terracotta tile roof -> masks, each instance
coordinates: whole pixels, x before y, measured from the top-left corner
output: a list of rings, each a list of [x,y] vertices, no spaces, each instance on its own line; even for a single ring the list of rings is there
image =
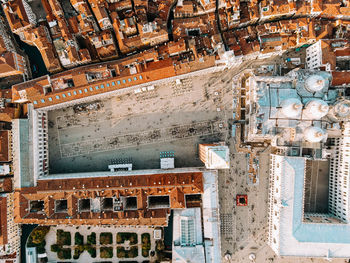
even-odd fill
[[[182,18],[176,19],[172,21],[173,27],[173,32],[174,40],[176,41],[182,38],[190,38],[192,37],[188,35],[189,30],[200,30],[200,34],[203,35],[207,35],[211,36],[217,34],[218,30],[217,23],[215,18],[215,14],[213,12],[214,16],[213,17],[212,14],[206,14],[199,16],[186,18]]]
[[[45,11],[47,16],[46,17],[47,21],[49,21],[50,22],[55,20],[55,18],[52,12],[52,9],[48,0],[41,0],[41,2]]]
[[[77,17],[75,16],[71,17],[69,17],[67,23],[68,21],[69,26],[72,31],[72,33],[76,34],[80,32],[80,30]]]
[[[48,0],[49,3],[54,16],[57,18],[62,16],[63,14],[63,10],[60,4],[57,0]]]
[[[7,2],[3,5],[3,9],[5,13],[7,20],[12,31],[16,32],[18,30],[23,30],[27,27],[30,26],[30,23],[22,1],[20,0],[12,0]]]
[[[50,77],[45,77],[14,85],[12,88],[13,95],[11,100],[18,101],[23,97],[33,104],[34,102],[34,107],[38,108],[57,104],[107,92],[170,77],[210,67],[215,65],[215,57],[210,55],[197,55],[189,60],[187,60],[185,55],[182,61],[178,55],[170,58],[158,59],[159,54],[156,50],[152,49],[142,53],[116,61],[109,62],[97,65],[83,66],[54,75]],[[44,86],[48,86],[52,90],[44,92]],[[183,46],[180,41],[179,45],[182,51]],[[92,79],[88,76],[99,76]],[[115,77],[111,76],[114,71]],[[55,88],[58,84],[60,88]],[[191,51],[195,52],[193,47]]]
[[[306,1],[297,1],[295,2],[296,8],[296,14],[299,15],[306,14],[310,14],[311,8],[310,3]]]
[[[101,29],[105,29],[104,19],[109,21],[109,17],[107,12],[104,6],[101,4],[96,0],[88,0],[90,4],[92,11],[93,12],[98,23],[100,25]]]
[[[89,52],[88,49],[80,49],[79,52],[80,61],[83,62],[89,62],[91,61],[91,57]]]
[[[331,85],[333,86],[337,86],[350,85],[350,71],[332,71],[332,81]]]
[[[346,56],[350,56],[350,47],[347,47],[343,49],[336,49],[334,52],[335,56],[338,57]]]
[[[95,34],[90,37],[91,41],[95,47],[99,57],[103,59],[109,57],[113,56],[118,57],[117,50],[112,34],[110,30],[105,30],[103,31]]]
[[[174,12],[175,17],[180,16],[193,15],[194,11],[194,3],[191,1],[183,1],[183,4],[181,6],[177,5]]]
[[[2,130],[1,132],[0,130],[0,162],[9,162],[11,159],[9,143],[10,143],[10,132],[6,130]]]
[[[36,187],[16,189],[15,194],[15,218],[16,222],[25,223],[36,223],[45,225],[66,224],[88,224],[95,225],[99,224],[134,225],[166,225],[170,209],[186,207],[185,200],[185,194],[196,194],[203,193],[203,179],[201,171],[192,173],[179,173],[159,174],[128,176],[115,176],[90,179],[92,178],[72,179],[38,180]],[[137,197],[137,210],[131,210],[92,212],[79,211],[78,204],[78,199],[109,198],[113,197],[117,198],[126,197]],[[169,196],[170,203],[170,207],[166,208],[157,208],[153,209],[149,207],[147,199],[150,196]],[[36,201],[44,201],[44,212],[29,212],[29,200]],[[55,206],[55,200],[67,199],[67,213],[56,213],[54,208]]]
[[[205,10],[215,10],[216,4],[216,0],[199,0],[199,1],[204,9]]]
[[[163,56],[171,56],[179,54],[187,51],[187,49],[186,44],[184,39],[181,39],[181,40],[174,42],[176,41],[169,42],[159,47],[159,54],[161,54]]]
[[[70,31],[70,28],[68,27],[67,22],[64,18],[58,17],[57,20],[58,25],[60,29],[61,35],[61,36],[67,40],[72,39],[72,35]]]
[[[117,10],[130,9],[132,8],[132,4],[131,0],[122,0],[124,1],[119,1],[111,4],[110,6],[110,10]],[[141,3],[136,3],[136,1],[133,1],[135,6],[139,5]],[[140,2],[143,3],[143,1]]]
[[[260,9],[263,17],[264,16],[274,16],[286,14],[290,14],[294,12],[295,8],[294,4],[287,0],[262,0],[260,4]]]
[[[4,52],[0,57],[0,77],[5,77],[13,75],[19,75],[24,74],[25,68],[23,67],[25,66],[21,66],[21,61],[20,61],[22,58],[22,65],[23,65],[23,63],[24,58],[18,54],[17,54],[13,52]]]
[[[0,192],[11,192],[12,190],[12,178],[5,177],[7,178],[0,178]]]
[[[322,64],[330,64],[332,70],[334,70],[336,66],[336,57],[332,49],[331,50],[330,42],[321,40],[322,59]]]
[[[347,5],[349,6],[344,7],[340,7],[340,13],[345,16],[350,16],[350,4]]]
[[[1,54],[7,51],[7,47],[4,41],[4,36],[0,35],[0,54]]]
[[[7,228],[7,198],[5,197],[0,197],[0,245],[6,245],[8,241]]]
[[[48,71],[53,72],[60,71],[61,67],[60,63],[56,55],[55,50],[53,44],[49,41],[48,36],[48,30],[45,26],[41,26],[34,28],[29,29],[23,32],[24,37],[26,42],[31,45],[35,45],[39,50],[41,54],[46,67]]]

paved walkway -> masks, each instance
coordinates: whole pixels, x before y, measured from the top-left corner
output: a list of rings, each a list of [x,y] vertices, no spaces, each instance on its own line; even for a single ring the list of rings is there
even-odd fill
[[[76,227],[68,226],[53,226],[50,230],[46,237],[46,245],[45,247],[49,262],[52,261],[69,262],[73,260],[62,260],[57,258],[57,253],[51,251],[51,245],[56,244],[56,234],[58,229],[62,229],[66,232],[71,232],[71,246],[63,246],[66,247],[70,247],[72,251],[72,259],[74,254],[74,237],[76,232],[78,232],[83,236],[84,244],[86,244],[87,240],[87,236],[94,232],[96,233],[96,258],[91,258],[90,254],[85,250],[76,261],[75,259],[74,262],[84,262],[82,263],[108,261],[114,263],[116,263],[124,259],[117,259],[117,246],[125,246],[125,244],[116,244],[116,236],[118,232],[124,232],[137,233],[138,237],[138,256],[134,258],[127,260],[134,260],[140,262],[149,259],[142,256],[142,244],[141,235],[144,233],[149,233],[151,238],[151,251],[155,249],[155,241],[153,237],[153,228],[141,227],[137,228],[129,227],[99,226],[100,227],[92,226],[80,226]],[[100,259],[100,247],[113,247],[113,258],[109,259]],[[100,245],[100,233],[107,232],[112,233],[112,241],[113,241],[111,245]]]
[[[199,122],[186,125],[166,127],[160,129],[156,129],[129,134],[106,137],[90,140],[81,141],[70,143],[60,145],[61,151],[61,157],[70,157],[99,152],[107,151],[141,145],[150,144],[157,142],[168,142],[191,137],[209,135],[219,133],[224,129],[223,121],[210,121]]]

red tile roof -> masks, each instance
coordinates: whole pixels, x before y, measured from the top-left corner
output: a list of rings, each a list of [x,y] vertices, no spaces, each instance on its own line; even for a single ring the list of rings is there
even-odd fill
[[[350,85],[350,71],[333,71],[332,74],[332,81],[331,85],[334,86]]]
[[[6,245],[8,241],[7,230],[7,198],[5,197],[0,197],[0,245]]]
[[[90,179],[92,178],[72,179],[38,180],[36,187],[16,189],[15,194],[15,221],[21,223],[36,223],[45,225],[68,224],[88,224],[95,225],[99,224],[134,225],[166,225],[170,209],[177,208],[185,208],[185,194],[196,194],[203,193],[203,179],[201,171],[191,173],[179,173],[159,174],[128,176],[117,176],[105,177]],[[104,197],[129,197],[132,196],[137,197],[137,210],[119,211],[87,212],[78,211],[78,200],[82,199]],[[164,208],[152,209],[148,207],[147,196],[169,196],[170,202],[170,208]],[[44,213],[37,213],[29,212],[29,200],[37,201],[40,200],[44,201]],[[56,213],[54,209],[54,200],[67,199],[67,213]]]
[[[0,162],[8,162],[11,160],[11,156],[9,152],[10,151],[9,142],[10,138],[10,134],[9,131],[5,130],[1,130],[3,131],[0,131]]]

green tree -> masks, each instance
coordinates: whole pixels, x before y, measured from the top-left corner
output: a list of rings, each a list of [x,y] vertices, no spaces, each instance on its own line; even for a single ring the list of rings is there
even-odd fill
[[[75,245],[83,245],[83,237],[80,233],[76,232],[74,237],[75,241]]]
[[[93,232],[91,234],[87,236],[87,244],[94,245],[96,244],[96,234],[97,233]]]
[[[120,258],[125,258],[126,256],[126,255],[125,251],[123,247],[117,247],[117,257]]]
[[[47,233],[49,232],[50,228],[51,227],[47,227],[41,226],[43,227],[38,227],[32,231],[32,232],[30,236],[31,238],[31,242],[35,244],[39,244],[43,242]]]
[[[57,244],[53,244],[52,246],[51,244],[51,251],[53,252],[57,252],[60,248],[61,247]]]
[[[94,258],[96,257],[96,248],[92,247],[89,247],[87,250],[91,257]]]

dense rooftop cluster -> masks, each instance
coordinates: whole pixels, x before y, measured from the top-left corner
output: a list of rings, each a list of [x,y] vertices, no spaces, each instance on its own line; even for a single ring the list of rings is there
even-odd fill
[[[43,8],[46,14],[46,21],[38,21],[30,5],[24,0],[12,0],[3,4],[7,20],[13,33],[18,34],[23,41],[38,48],[49,71],[54,72],[84,64],[127,56],[134,52],[165,44],[186,40],[185,45],[194,45],[197,51],[217,56],[219,46],[223,42],[228,50],[233,50],[235,57],[260,52],[265,53],[276,52],[322,39],[333,38],[348,38],[350,10],[349,1],[289,1],[285,0],[273,1],[219,1],[217,8],[214,1],[135,1],[131,0],[113,1],[71,0],[68,4],[62,5],[56,0],[42,0]],[[68,13],[68,6],[72,9]],[[139,59],[143,59],[141,53]]]
[[[74,12],[65,12],[64,8],[57,0],[43,1],[47,23],[37,23],[29,5],[23,0],[12,0],[3,5],[11,30],[20,36],[22,40],[39,48],[47,68],[51,73],[88,63],[116,58],[122,59],[103,64],[81,67],[58,74],[14,86],[13,101],[20,102],[28,101],[34,103],[35,107],[42,107],[139,84],[195,71],[230,61],[238,61],[242,58],[251,58],[275,55],[292,48],[311,44],[324,39],[347,39],[349,35],[349,1],[252,1],[248,2],[232,1],[220,1],[216,8],[214,1],[202,1],[198,2],[188,1],[136,1],[128,0],[115,2],[105,1],[71,1]],[[335,46],[338,54],[348,52],[348,44]]]
[[[268,143],[275,147],[275,156],[286,150],[292,157],[297,147],[314,149],[316,158],[330,155],[325,146],[338,149],[340,145],[326,145],[328,135],[341,138],[342,123],[348,119],[350,75],[350,0],[77,0],[2,0],[3,15],[0,20],[0,84],[3,88],[0,93],[0,260],[5,259],[14,262],[19,259],[20,235],[19,224],[62,225],[122,225],[162,227],[167,225],[171,209],[197,208],[187,214],[177,213],[178,226],[186,218],[189,227],[197,214],[212,223],[203,225],[207,258],[221,254],[217,220],[218,213],[216,175],[209,180],[205,170],[165,172],[160,170],[124,173],[85,173],[62,179],[48,173],[48,125],[48,111],[98,100],[134,89],[135,94],[155,90],[154,86],[169,80],[180,87],[182,83],[180,78],[190,78],[193,74],[219,71],[241,66],[242,61],[278,57],[285,52],[303,49],[306,55],[299,71],[293,70],[283,76],[255,73],[253,69],[242,73],[233,86],[240,97],[233,100],[235,109],[233,131],[237,127],[242,136],[235,144],[236,149],[247,153],[248,175],[254,184],[258,182],[258,154],[256,148]],[[201,143],[198,152],[207,169],[231,169],[229,148],[222,143]],[[19,47],[24,43],[37,48],[48,73],[44,73],[33,79],[29,66],[36,66]],[[327,112],[317,120],[312,117],[323,107]],[[202,243],[195,250],[204,255]],[[183,252],[181,245],[176,245],[179,255]],[[328,86],[318,91],[311,90],[323,85]],[[271,233],[270,241],[273,247],[275,243]],[[284,158],[276,156],[276,164]],[[291,57],[282,63],[291,63]],[[219,105],[215,110],[222,111]],[[213,94],[219,96],[220,90]]]

